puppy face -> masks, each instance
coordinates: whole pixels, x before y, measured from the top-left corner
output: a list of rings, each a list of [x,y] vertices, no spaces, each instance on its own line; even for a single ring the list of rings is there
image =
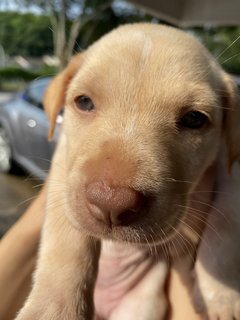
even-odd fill
[[[64,159],[66,171],[65,199],[66,213],[76,228],[82,229],[95,236],[139,243],[159,242],[167,239],[178,226],[192,193],[216,158],[223,135],[223,98],[220,93],[226,92],[226,87],[223,77],[223,73],[207,52],[196,40],[180,31],[167,27],[143,24],[122,27],[104,37],[76,59],[52,84],[47,92],[46,103],[48,114],[50,96],[64,93],[57,93],[57,87],[66,92],[63,134],[66,140],[66,158]],[[63,104],[58,102],[56,109]]]

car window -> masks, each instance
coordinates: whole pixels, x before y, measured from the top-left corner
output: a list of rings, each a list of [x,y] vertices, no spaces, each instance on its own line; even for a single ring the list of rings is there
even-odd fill
[[[31,84],[29,86],[24,93],[23,97],[24,97],[25,100],[39,108],[43,109],[43,99],[44,93],[48,84],[48,81],[44,81],[44,82],[37,83],[39,82],[34,82]]]

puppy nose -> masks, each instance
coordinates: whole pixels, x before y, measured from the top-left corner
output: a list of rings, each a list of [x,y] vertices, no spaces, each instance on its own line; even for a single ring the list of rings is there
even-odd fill
[[[129,187],[111,186],[102,182],[98,181],[96,182],[92,182],[86,186],[86,196],[89,206],[90,211],[95,218],[107,224],[114,225],[129,225],[133,221],[139,216],[139,212],[142,206],[143,202],[143,195],[139,192]]]

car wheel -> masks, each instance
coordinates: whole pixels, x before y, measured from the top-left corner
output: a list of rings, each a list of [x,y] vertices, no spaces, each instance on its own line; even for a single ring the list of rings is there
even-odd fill
[[[0,127],[0,171],[3,172],[9,172],[12,168],[12,154],[9,137],[8,136],[5,129],[2,127]]]

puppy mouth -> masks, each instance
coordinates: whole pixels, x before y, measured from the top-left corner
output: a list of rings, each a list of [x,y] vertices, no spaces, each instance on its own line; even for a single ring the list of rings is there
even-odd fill
[[[139,245],[154,245],[169,242],[178,232],[178,225],[186,210],[178,208],[178,210],[173,204],[170,211],[163,215],[162,212],[167,210],[164,208],[155,208],[156,204],[156,199],[150,197],[139,210],[127,210],[121,213],[117,220],[112,219],[102,219],[101,214],[96,215],[96,210],[100,210],[93,205],[86,203],[77,210],[77,212],[81,212],[81,222],[80,219],[80,215],[74,213],[75,227],[82,230],[91,236],[101,239],[108,239],[127,243],[131,243]]]
[[[183,218],[187,210],[185,205],[188,199],[188,192],[181,193],[172,183],[167,184],[157,190],[149,190],[138,188],[123,187],[118,185],[107,185],[99,181],[92,183],[88,183],[87,188],[84,183],[79,184],[73,188],[68,188],[65,196],[66,214],[73,226],[81,232],[84,232],[91,236],[101,239],[115,240],[121,242],[139,244],[152,244],[165,243],[172,239],[177,232],[180,222]],[[72,192],[72,190],[78,190],[78,192]]]

